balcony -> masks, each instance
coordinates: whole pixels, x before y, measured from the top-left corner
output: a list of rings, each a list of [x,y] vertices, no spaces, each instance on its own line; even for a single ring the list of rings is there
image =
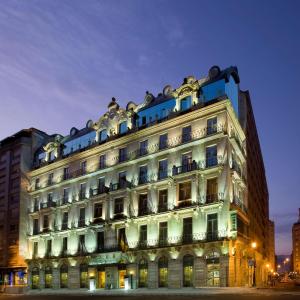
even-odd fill
[[[82,201],[88,199],[87,194],[86,196],[86,191],[80,191],[78,194],[78,201]]]
[[[85,219],[79,219],[78,222],[78,227],[83,227],[87,226],[86,221]]]
[[[206,201],[204,202],[207,204],[211,204],[219,202],[224,200],[224,193],[215,193],[211,194],[207,194],[205,198]]]
[[[55,208],[57,203],[53,201],[49,201],[47,202],[41,202],[40,205],[40,210],[45,209],[51,208]]]
[[[159,171],[157,176],[158,180],[162,180],[168,178],[168,171],[166,170],[161,170]]]
[[[173,176],[174,176],[185,173],[197,170],[199,169],[197,164],[196,161],[194,161],[191,163],[180,166],[173,166],[172,171]]]
[[[97,217],[93,219],[93,224],[101,224],[105,222],[105,220],[101,217]]]
[[[97,247],[96,253],[100,253],[113,252],[121,251],[121,246],[117,243],[111,243],[113,244],[107,245],[108,244],[101,245]]]
[[[178,203],[176,207],[177,208],[183,208],[190,207],[194,205],[196,205],[196,203],[194,203],[190,200],[192,199],[186,199],[188,200],[184,200],[178,201]]]
[[[90,197],[93,197],[99,195],[104,194],[109,192],[109,188],[105,186],[101,186],[101,187],[94,189],[90,189]]]
[[[233,201],[232,203],[236,206],[240,208],[243,212],[247,213],[248,209],[247,208],[241,200],[236,196],[234,196]]]
[[[68,222],[63,222],[61,226],[61,230],[68,230],[69,229]]]
[[[164,205],[159,205],[158,207],[158,211],[159,213],[166,212],[169,210],[168,207],[168,205],[166,204]]]
[[[138,216],[143,216],[151,214],[153,212],[149,209],[151,208],[146,207],[143,207],[139,208],[138,212]]]
[[[132,187],[132,184],[126,180],[123,180],[117,183],[113,183],[115,184],[111,183],[110,186],[109,191],[111,192],[123,189],[130,188]]]

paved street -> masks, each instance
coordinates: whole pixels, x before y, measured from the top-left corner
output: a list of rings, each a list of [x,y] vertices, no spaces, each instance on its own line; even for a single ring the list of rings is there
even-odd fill
[[[273,300],[282,299],[300,299],[300,288],[296,289],[264,289],[230,288],[222,288],[214,289],[204,288],[202,289],[198,289],[162,290],[146,290],[124,291],[95,291],[97,292],[70,291],[66,290],[62,291],[50,291],[44,292],[38,291],[33,291],[25,295],[8,295],[0,294],[0,299],[19,300],[32,300],[30,299],[39,300],[54,300],[77,298],[83,299],[99,298],[102,300],[110,299],[108,300],[120,299],[149,300],[161,298],[165,300],[209,299],[217,299],[224,300],[228,299],[233,300],[237,299],[241,300],[260,299],[269,299]]]

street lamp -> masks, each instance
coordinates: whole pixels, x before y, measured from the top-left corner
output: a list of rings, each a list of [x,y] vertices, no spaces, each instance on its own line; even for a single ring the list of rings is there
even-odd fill
[[[251,247],[253,250],[254,255],[253,256],[253,279],[252,277],[253,287],[257,286],[256,285],[256,265],[255,252],[256,247],[257,249],[257,244],[255,241],[251,243]]]

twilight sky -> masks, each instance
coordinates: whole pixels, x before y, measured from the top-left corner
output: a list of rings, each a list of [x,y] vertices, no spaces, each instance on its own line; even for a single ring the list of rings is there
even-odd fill
[[[250,90],[266,168],[270,197],[270,216],[276,223],[276,253],[287,254],[291,251],[291,224],[297,220],[298,208],[300,204],[300,161],[299,157],[300,141],[300,125],[299,121],[300,97],[299,55],[300,51],[300,1],[162,1],[154,0],[148,1],[60,0],[28,1],[1,0],[0,25],[0,140],[24,128],[35,127],[50,133],[67,134],[72,126],[82,128],[88,119],[97,120],[106,110],[107,104],[114,95],[123,106],[130,100],[142,102],[146,89],[157,95],[167,83],[177,88],[187,74],[200,78],[206,75],[209,68],[216,64],[223,68],[233,65],[238,67],[241,80],[241,89]]]

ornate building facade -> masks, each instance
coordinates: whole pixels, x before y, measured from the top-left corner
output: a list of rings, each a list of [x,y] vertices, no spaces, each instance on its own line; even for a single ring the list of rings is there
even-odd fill
[[[176,89],[166,86],[156,98],[147,91],[143,104],[137,105],[130,101],[124,110],[113,97],[107,112],[95,122],[89,120],[84,129],[71,128],[70,135],[65,137],[58,135],[37,151],[33,169],[27,174],[30,180],[28,189],[27,248],[26,257],[31,288],[153,288],[166,287],[170,288],[216,286],[240,286],[261,284],[266,280],[268,256],[263,250],[268,237],[257,236],[255,241],[250,238],[252,218],[260,218],[254,222],[268,222],[268,210],[255,216],[248,212],[247,147],[246,133],[248,108],[246,101],[241,101],[238,72],[234,66],[222,71],[217,67],[212,67],[206,78],[198,80],[192,76],[186,78],[181,86]],[[268,198],[265,203],[268,207]]]

